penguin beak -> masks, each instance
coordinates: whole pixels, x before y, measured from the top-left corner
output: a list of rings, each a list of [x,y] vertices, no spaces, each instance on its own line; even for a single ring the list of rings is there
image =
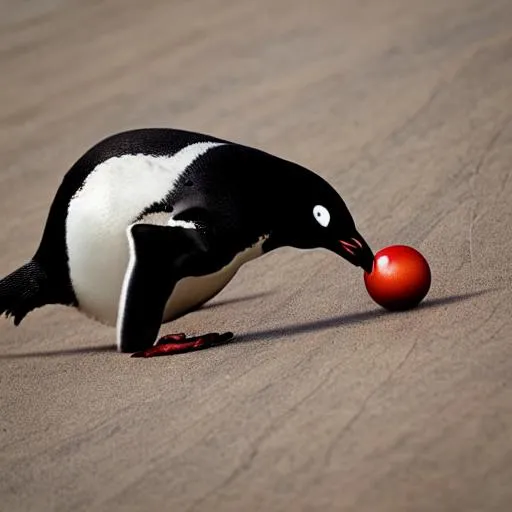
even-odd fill
[[[371,273],[373,268],[374,254],[362,236],[356,231],[349,237],[339,240],[334,252],[341,256],[349,262],[356,266],[361,267],[368,273]]]

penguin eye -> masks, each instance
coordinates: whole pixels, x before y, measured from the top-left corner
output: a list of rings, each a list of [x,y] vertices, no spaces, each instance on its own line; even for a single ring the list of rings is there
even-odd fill
[[[329,225],[330,219],[330,214],[328,210],[323,206],[319,205],[316,205],[313,210],[313,214],[315,218],[321,226],[326,227]]]

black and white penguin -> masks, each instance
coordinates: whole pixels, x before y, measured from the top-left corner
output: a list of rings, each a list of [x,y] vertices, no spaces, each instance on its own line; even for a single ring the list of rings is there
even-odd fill
[[[100,142],[84,154],[65,175],[51,206],[40,245],[32,260],[0,281],[0,312],[13,317],[17,326],[32,309],[53,303],[73,306],[100,322],[117,326],[117,347],[122,352],[141,352],[146,356],[200,348],[225,341],[232,334],[187,338],[183,335],[165,337],[155,343],[161,325],[197,308],[220,292],[244,263],[279,247],[290,246],[302,249],[326,248],[368,271],[372,269],[373,253],[358,231],[346,205],[337,192],[322,178],[306,168],[256,149],[197,133],[171,129],[139,129],[114,135]]]

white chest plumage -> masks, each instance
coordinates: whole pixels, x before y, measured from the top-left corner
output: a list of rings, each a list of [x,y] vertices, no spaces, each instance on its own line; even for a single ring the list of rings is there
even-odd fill
[[[66,223],[66,239],[71,280],[81,311],[105,323],[115,325],[117,318],[119,300],[123,281],[129,259],[129,250],[126,229],[149,205],[162,200],[172,190],[180,176],[195,160],[223,143],[205,142],[188,145],[173,156],[125,155],[109,159],[97,166],[89,175],[70,203]],[[243,263],[262,254],[260,242],[252,248],[241,253],[225,268],[214,274],[197,278],[186,278],[178,283],[165,308],[164,321],[169,320],[214,296],[228,283]]]

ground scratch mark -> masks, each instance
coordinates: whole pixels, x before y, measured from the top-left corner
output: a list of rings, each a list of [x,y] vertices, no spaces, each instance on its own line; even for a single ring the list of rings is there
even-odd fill
[[[352,417],[345,425],[342,429],[336,436],[327,448],[324,458],[324,464],[331,464],[335,448],[345,435],[353,426],[357,422],[364,412],[368,403],[376,394],[387,386],[392,379],[404,366],[410,358],[416,347],[418,342],[416,339],[411,345],[409,349],[403,358],[388,375],[363,401],[357,412]]]
[[[259,452],[262,443],[268,436],[274,430],[285,423],[287,419],[295,413],[299,407],[318,392],[325,384],[329,380],[331,376],[341,365],[345,364],[344,360],[328,370],[325,376],[314,388],[291,407],[271,422],[257,438],[253,443],[250,452],[245,461],[235,468],[231,474],[218,485],[212,489],[199,499],[192,504],[185,512],[193,512],[210,497],[229,485],[245,471],[249,469]]]
[[[490,153],[491,153],[502,134],[512,120],[512,116],[508,116],[499,128],[490,139],[473,170],[469,179],[469,185],[473,201],[471,208],[468,235],[471,280],[474,287],[474,266],[473,268],[474,253],[473,232],[474,226],[480,217],[476,212],[478,204],[477,196],[476,195],[475,182]]]

